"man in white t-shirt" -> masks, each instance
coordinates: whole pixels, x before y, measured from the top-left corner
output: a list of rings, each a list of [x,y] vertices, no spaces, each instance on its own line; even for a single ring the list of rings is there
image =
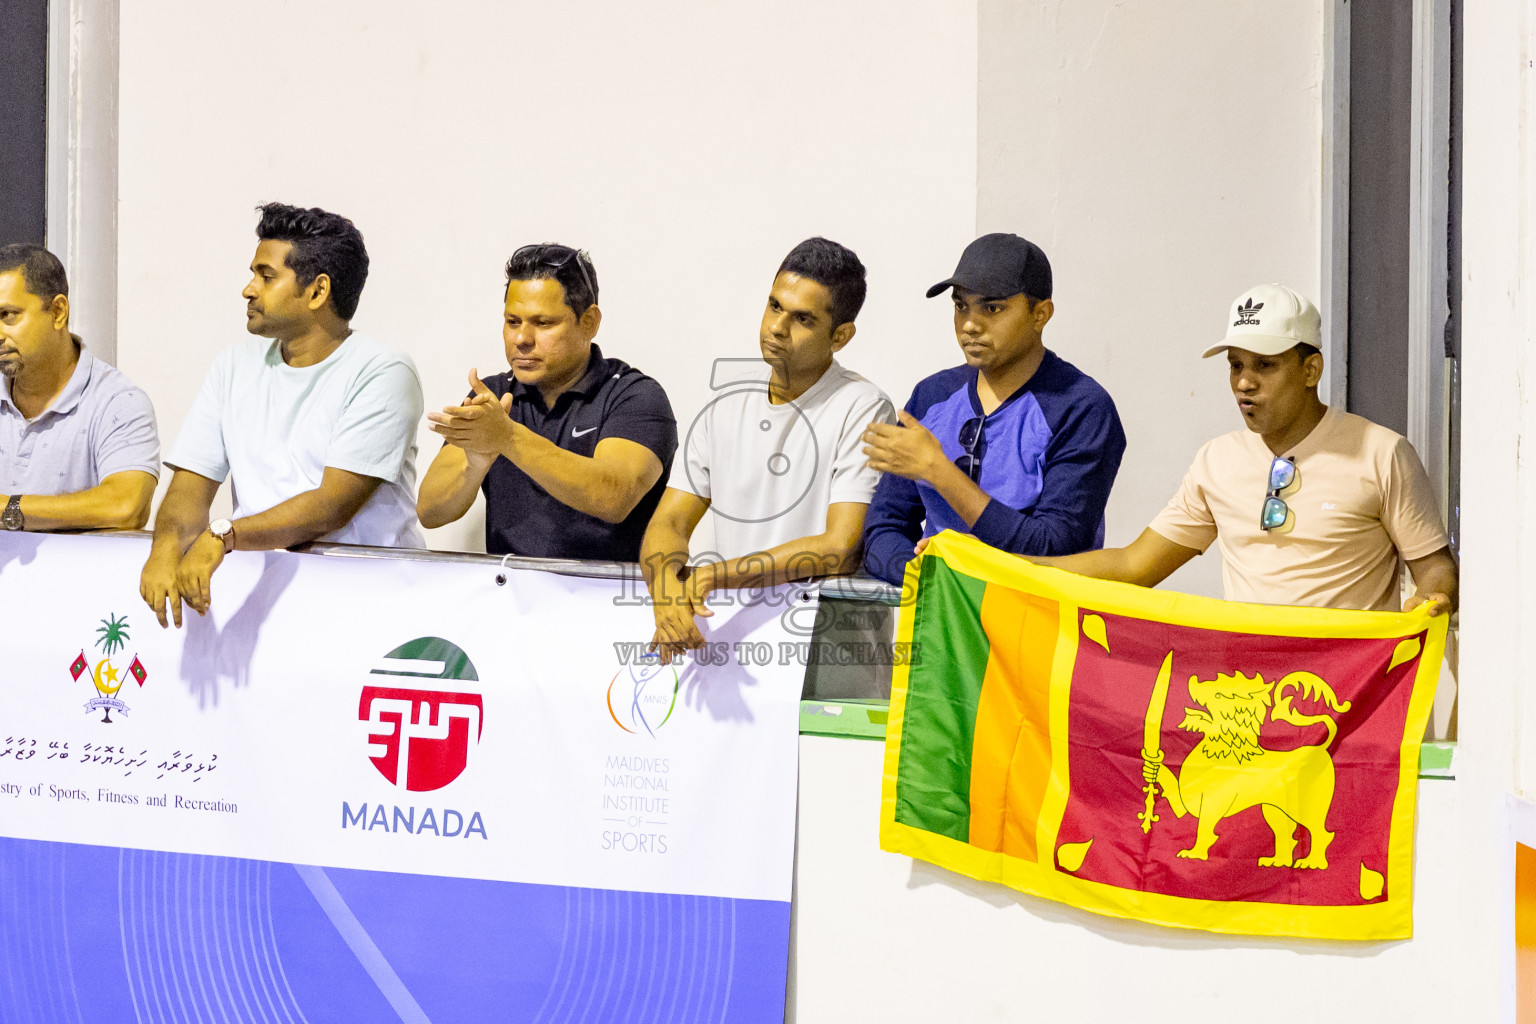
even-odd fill
[[[664,660],[704,643],[695,616],[710,616],[704,600],[715,589],[769,586],[857,569],[864,515],[879,479],[862,452],[862,432],[873,422],[893,422],[893,404],[879,388],[838,364],[833,356],[851,340],[866,291],[865,268],[852,251],[826,239],[812,238],[791,249],[774,279],[760,328],[761,363],[743,379],[727,384],[690,426],[664,495],[641,543],[641,564],[654,605],[656,628],[652,646]],[[707,512],[713,516],[714,548],[691,571],[687,564],[691,536]]]
[[[1217,542],[1222,554],[1225,598],[1252,603],[1388,611],[1398,608],[1400,569],[1406,563],[1416,587],[1404,610],[1428,603],[1433,614],[1453,612],[1457,598],[1457,568],[1428,477],[1409,441],[1389,429],[1321,402],[1316,389],[1323,373],[1318,310],[1304,297],[1281,284],[1253,287],[1232,303],[1226,337],[1203,354],[1227,356],[1232,391],[1247,428],[1210,440],[1197,455],[1177,493],[1138,538],[1127,547],[1030,560],[1096,578],[1153,586]]]
[[[141,577],[141,594],[164,627],[169,614],[179,628],[183,600],[201,615],[211,606],[211,576],[230,550],[273,550],[317,540],[379,546],[420,546],[415,513],[415,434],[423,409],[422,387],[411,359],[349,329],[369,268],[362,236],[350,221],[333,213],[272,203],[262,207],[251,281],[245,289],[248,332],[273,341],[250,340],[219,353],[165,463],[176,471],[157,516],[152,550]],[[208,521],[211,502],[224,479],[232,479],[234,518]]]

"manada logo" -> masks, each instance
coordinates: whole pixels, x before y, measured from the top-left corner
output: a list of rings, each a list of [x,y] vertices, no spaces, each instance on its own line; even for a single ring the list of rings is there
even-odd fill
[[[377,769],[390,783],[419,793],[441,789],[457,779],[466,767],[471,743],[479,744],[483,723],[482,697],[477,693],[417,688],[407,685],[369,685],[362,687],[358,719],[368,724],[368,755]],[[406,679],[478,682],[478,676],[466,653],[449,641],[435,637],[423,637],[399,646],[385,655],[371,675]]]
[[[665,725],[674,711],[679,687],[677,672],[670,664],[655,658],[643,659],[620,670],[610,682],[607,692],[607,707],[611,718],[624,732],[654,736]]]

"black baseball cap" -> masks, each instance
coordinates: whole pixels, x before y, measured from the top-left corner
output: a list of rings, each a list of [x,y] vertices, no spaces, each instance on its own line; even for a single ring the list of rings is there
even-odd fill
[[[991,233],[978,238],[966,247],[952,276],[928,289],[927,296],[931,298],[951,287],[959,287],[984,297],[1004,298],[1023,293],[1035,299],[1049,299],[1052,295],[1052,271],[1047,257],[1037,245],[1013,233]]]

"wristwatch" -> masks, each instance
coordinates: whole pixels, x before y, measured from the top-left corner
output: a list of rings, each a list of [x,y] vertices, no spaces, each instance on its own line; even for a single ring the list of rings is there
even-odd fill
[[[222,543],[226,554],[230,552],[233,548],[234,539],[232,522],[227,519],[222,518],[211,521],[208,527],[209,532]]]
[[[0,526],[9,531],[19,531],[25,528],[25,518],[20,508],[21,495],[16,494],[11,496],[0,516]]]

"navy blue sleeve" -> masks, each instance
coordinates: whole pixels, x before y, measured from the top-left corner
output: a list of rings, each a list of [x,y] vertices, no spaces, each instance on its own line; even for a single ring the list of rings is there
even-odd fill
[[[864,568],[871,575],[900,587],[907,563],[912,559],[914,546],[922,534],[925,511],[915,483],[905,478],[887,473],[881,477],[866,513],[864,525]]]
[[[1033,508],[1022,512],[993,499],[972,527],[974,535],[988,545],[1016,554],[1047,556],[1071,554],[1095,548],[1102,543],[1100,530],[1107,502],[1125,450],[1126,438],[1111,397],[1086,375],[1061,391],[1035,394],[1053,432],[1045,456],[1042,490]]]
[[[864,567],[870,575],[898,586],[902,584],[905,569],[922,534],[926,513],[915,482],[892,474],[884,474],[878,484],[866,513],[863,533]],[[967,379],[962,368],[940,372],[918,383],[904,408],[906,412],[920,420],[932,405],[948,397],[958,387],[964,387]]]

